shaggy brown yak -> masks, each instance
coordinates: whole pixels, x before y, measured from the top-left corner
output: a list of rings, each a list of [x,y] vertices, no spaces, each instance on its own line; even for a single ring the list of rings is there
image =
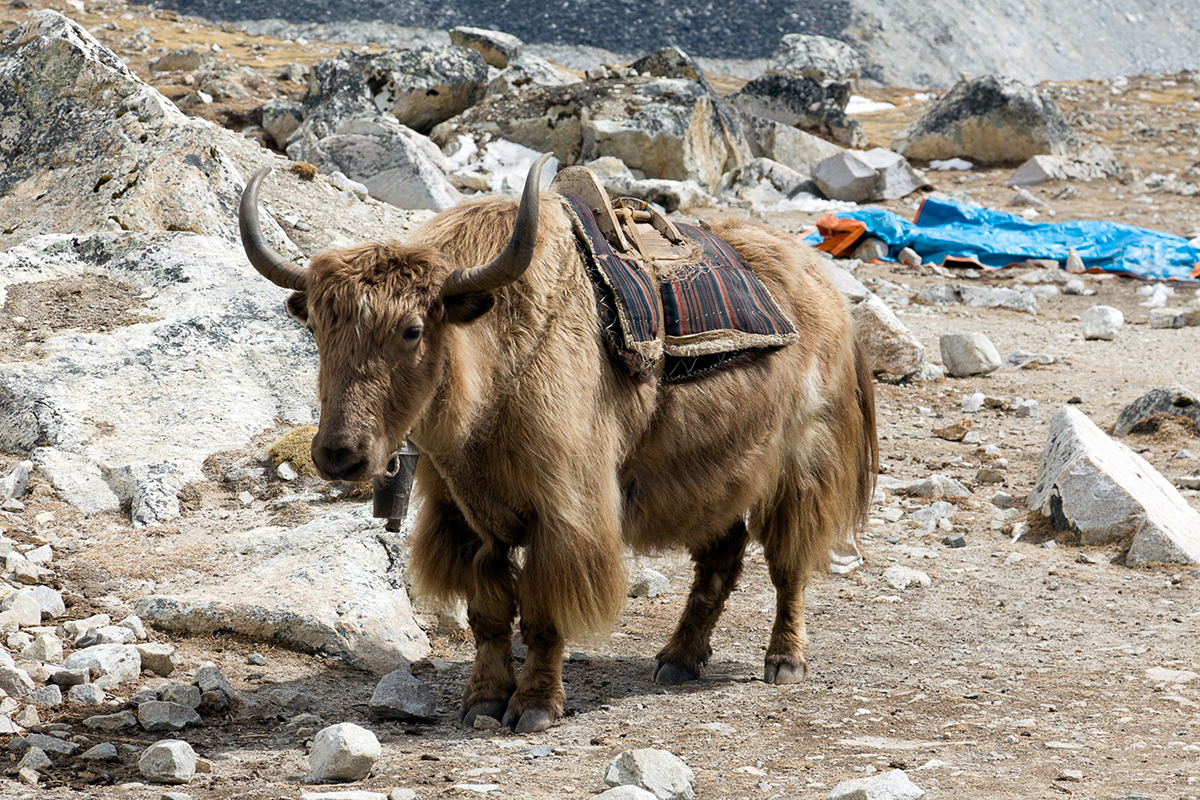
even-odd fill
[[[556,195],[537,192],[543,157],[531,168],[520,206],[503,198],[466,202],[434,217],[405,244],[368,244],[320,253],[303,270],[270,250],[259,235],[256,195],[266,169],[249,182],[240,206],[243,240],[250,260],[267,278],[294,291],[286,305],[310,329],[318,346],[321,417],[311,454],[323,478],[363,482],[381,474],[407,436],[421,451],[415,479],[421,502],[410,548],[418,589],[437,599],[465,598],[477,652],[459,716],[469,726],[480,713],[497,717],[520,733],[545,729],[564,712],[561,663],[565,639],[608,631],[626,599],[625,552],[684,546],[695,560],[694,582],[676,632],[658,654],[653,680],[672,684],[694,679],[711,656],[710,635],[739,574],[748,540],[761,542],[777,594],[777,613],[765,659],[764,680],[774,684],[796,683],[805,673],[804,589],[810,572],[828,559],[831,545],[865,519],[878,461],[871,377],[843,302],[810,252],[787,236],[740,221],[717,222],[711,230],[731,245],[762,279],[800,334],[800,341],[699,380],[662,385],[636,382],[611,360],[598,325],[596,299],[567,214]],[[518,680],[514,671],[511,628],[516,617],[529,652]]]

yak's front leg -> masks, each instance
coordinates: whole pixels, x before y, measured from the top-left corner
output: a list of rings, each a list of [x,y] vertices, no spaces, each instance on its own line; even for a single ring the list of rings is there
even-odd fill
[[[510,547],[502,542],[493,540],[479,549],[472,564],[473,580],[472,591],[467,602],[468,619],[476,647],[476,657],[471,677],[465,689],[459,719],[468,726],[473,726],[476,717],[481,715],[502,719],[516,685],[513,663],[512,640],[513,622],[516,616],[515,585],[511,574]]]
[[[522,638],[528,649],[526,658],[515,693],[509,702],[503,723],[517,733],[527,733],[545,730],[557,719],[563,715],[565,696],[562,680],[562,659],[565,647],[564,640],[553,623],[536,609],[532,609],[522,604],[520,625]]]

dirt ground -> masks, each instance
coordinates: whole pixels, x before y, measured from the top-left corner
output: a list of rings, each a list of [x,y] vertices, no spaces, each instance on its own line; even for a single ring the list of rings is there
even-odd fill
[[[897,311],[938,362],[937,337],[947,331],[983,331],[1004,355],[1018,349],[1063,357],[1052,364],[969,379],[877,386],[883,469],[892,478],[948,475],[973,488],[946,529],[923,533],[909,515],[925,502],[886,495],[860,538],[867,562],[849,575],[817,575],[808,589],[809,677],[797,686],[767,686],[759,679],[775,603],[760,549],[751,552],[742,584],[732,595],[713,639],[715,654],[701,681],[676,689],[651,682],[653,657],[679,618],[691,569],[678,553],[635,559],[669,576],[672,590],[656,599],[631,599],[611,639],[577,644],[564,668],[568,715],[545,733],[525,736],[462,729],[455,718],[474,650],[464,635],[430,632],[433,656],[413,669],[439,698],[439,719],[426,725],[374,721],[366,705],[377,678],[320,657],[226,636],[182,638],[151,634],[178,647],[182,673],[213,660],[249,702],[236,714],[181,733],[211,769],[180,789],[197,798],[299,798],[313,724],[295,725],[266,696],[283,685],[308,693],[323,724],[352,721],[374,730],[385,748],[373,777],[345,788],[415,790],[418,797],[586,797],[603,790],[606,765],[626,748],[663,747],[689,763],[700,798],[821,798],[840,781],[899,766],[932,798],[1200,798],[1200,681],[1165,685],[1146,676],[1149,668],[1200,671],[1200,571],[1179,566],[1128,568],[1118,548],[1082,548],[1019,511],[1006,513],[989,501],[997,490],[1022,498],[1034,483],[1051,413],[1070,401],[1108,430],[1122,407],[1153,386],[1174,382],[1200,387],[1200,328],[1151,330],[1134,280],[1084,275],[1095,296],[1057,296],[1041,301],[1041,314],[910,303]],[[119,513],[82,518],[35,475],[24,513],[0,512],[0,526],[19,543],[52,543],[70,618],[128,611],[158,576],[187,568],[213,577],[225,574],[220,537],[270,523],[270,485],[247,507],[219,477],[221,467],[277,438],[277,429],[212,462],[211,479],[192,488],[183,517],[170,527],[134,531]],[[1144,173],[1187,175],[1200,159],[1193,134],[1200,88],[1184,76],[1132,78],[1120,95],[1101,83],[1050,86],[1072,119]],[[125,57],[129,39],[144,27],[158,46],[221,42],[225,55],[261,70],[327,57],[320,48],[273,42],[135,7],[87,3],[85,14],[61,5]],[[1196,198],[1108,180],[1048,184],[1031,190],[1055,208],[1057,218],[1108,218],[1194,236],[1200,225]],[[139,783],[135,756],[99,766],[68,759],[34,788],[0,776],[0,796],[16,798],[158,798],[165,789]],[[1034,398],[1041,406],[1035,418],[992,407],[972,415],[974,425],[1001,454],[935,437],[930,430],[961,418],[961,397],[977,389],[997,398]],[[1194,430],[1168,423],[1157,432],[1125,439],[1169,479],[1197,471],[1197,461],[1173,458],[1183,448],[1200,454]],[[902,295],[948,280],[1011,286],[1020,270],[946,277],[925,269],[866,264],[854,273],[870,286],[893,283]],[[0,356],[49,330],[101,324],[120,312],[115,305],[93,319],[55,316],[31,296],[0,340]],[[1008,208],[1010,168],[930,174],[939,189],[965,191],[983,204]],[[920,111],[911,91],[865,89],[863,94],[899,103],[894,111],[862,117],[873,144],[884,144]],[[1127,325],[1114,342],[1083,341],[1078,317],[1096,302],[1121,308]],[[70,704],[42,721],[70,723],[73,735],[141,748],[163,737],[151,733],[95,734],[78,723],[92,712]],[[882,571],[895,563],[927,572],[932,585],[897,591],[883,581]],[[61,290],[101,294],[119,306],[120,288],[85,282]],[[155,51],[131,56],[133,69],[163,87],[181,76],[149,76],[144,67]],[[814,219],[796,214],[770,217],[773,224],[797,233]],[[1004,482],[986,485],[975,478],[981,465],[999,468]],[[291,525],[329,509],[331,502],[292,511]],[[0,9],[4,28],[24,13],[19,0]],[[941,542],[950,532],[963,534],[968,546],[954,549]],[[1031,532],[1012,542],[1012,525],[1032,520]],[[165,681],[148,675],[119,697]],[[17,755],[4,751],[0,773],[16,765]],[[229,123],[228,105],[206,111]],[[265,655],[265,666],[247,665],[250,652]],[[1180,285],[1178,300],[1190,299],[1194,287]],[[910,200],[889,204],[909,213]]]

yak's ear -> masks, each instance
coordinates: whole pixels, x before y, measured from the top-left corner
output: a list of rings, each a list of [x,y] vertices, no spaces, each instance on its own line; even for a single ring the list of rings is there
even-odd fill
[[[486,313],[493,307],[495,300],[492,292],[471,292],[443,299],[447,321],[456,324],[463,324],[471,322]]]
[[[294,292],[286,302],[286,307],[289,314],[291,316],[303,325],[307,325],[308,319],[307,297],[305,292]]]

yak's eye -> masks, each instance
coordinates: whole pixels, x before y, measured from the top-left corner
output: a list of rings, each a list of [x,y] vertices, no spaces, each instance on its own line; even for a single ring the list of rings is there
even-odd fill
[[[418,322],[407,327],[402,334],[402,339],[405,344],[415,344],[420,338],[423,332],[423,324]]]

